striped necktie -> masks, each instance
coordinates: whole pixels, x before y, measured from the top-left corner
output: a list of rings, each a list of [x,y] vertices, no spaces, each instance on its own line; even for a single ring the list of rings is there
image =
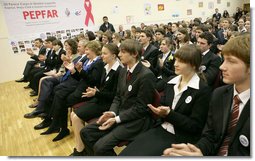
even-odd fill
[[[234,102],[233,109],[229,120],[227,132],[225,136],[224,140],[218,152],[218,153],[219,156],[223,156],[227,155],[228,151],[228,148],[231,137],[235,129],[236,125],[238,121],[239,111],[239,105],[241,102],[240,97],[239,99],[238,95],[235,95],[233,100]]]

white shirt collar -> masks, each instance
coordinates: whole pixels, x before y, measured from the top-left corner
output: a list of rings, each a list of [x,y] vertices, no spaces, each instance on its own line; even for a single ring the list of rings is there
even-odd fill
[[[250,88],[245,91],[241,92],[243,93],[239,93],[236,91],[235,84],[234,87],[234,93],[233,98],[235,95],[239,95],[238,96],[243,104],[245,105],[248,101],[250,98]]]
[[[148,45],[143,47],[144,51],[146,51],[147,47],[151,44],[149,43]]]
[[[208,53],[210,49],[207,50],[202,53],[202,56],[204,56]]]
[[[195,73],[190,80],[187,85],[187,87],[193,88],[195,89],[199,89],[199,83],[200,79],[198,75]],[[178,84],[181,80],[181,75],[179,75],[175,77],[168,82],[168,84]]]
[[[57,56],[62,48],[59,48],[59,50],[55,52],[56,54]]]
[[[116,61],[110,69],[109,68],[109,64],[106,64],[104,67],[106,70],[107,71],[113,70],[116,71],[120,64],[117,60]]]
[[[133,72],[135,68],[139,62],[137,62],[130,70],[128,66],[127,69],[130,73],[134,73]]]

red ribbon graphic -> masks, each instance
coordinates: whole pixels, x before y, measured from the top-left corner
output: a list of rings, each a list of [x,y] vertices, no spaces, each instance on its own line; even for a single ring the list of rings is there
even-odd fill
[[[84,7],[87,13],[86,16],[85,21],[85,25],[88,26],[88,25],[89,20],[90,18],[93,23],[94,25],[94,19],[93,15],[91,11],[92,9],[92,5],[90,1],[91,0],[84,0]]]

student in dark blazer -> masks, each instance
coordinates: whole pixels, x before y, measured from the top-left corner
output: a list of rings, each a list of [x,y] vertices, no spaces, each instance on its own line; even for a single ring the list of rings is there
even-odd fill
[[[62,64],[57,73],[53,74],[49,76],[46,76],[40,79],[39,92],[40,90],[39,95],[36,102],[29,106],[33,106],[37,105],[36,109],[33,111],[24,115],[25,118],[32,118],[36,117],[41,114],[46,112],[44,106],[45,106],[45,102],[51,95],[55,86],[56,86],[68,78],[67,73],[68,75],[68,70],[66,70],[63,64]],[[70,62],[77,63],[77,61],[83,61],[81,57],[82,57],[86,58],[85,53],[85,46],[86,44],[84,40],[79,42],[79,49],[77,54],[77,42],[72,39],[69,39],[64,42],[65,50],[67,51],[65,55],[57,55],[65,62]],[[35,129],[40,129],[41,126],[36,126]],[[57,48],[58,45],[54,47]]]
[[[101,83],[98,89],[95,87],[88,87],[84,93],[83,93],[82,97],[93,98],[90,100],[85,102],[85,104],[79,107],[72,112],[71,115],[72,124],[74,132],[76,145],[72,154],[72,156],[76,156],[83,155],[82,149],[84,149],[84,145],[80,137],[80,130],[85,126],[85,122],[97,117],[101,116],[103,112],[108,111],[111,105],[112,101],[115,96],[118,82],[119,72],[123,69],[122,66],[117,59],[119,51],[117,44],[111,43],[103,46],[102,50],[102,54],[101,56],[104,63],[106,64],[103,72],[101,78]]]
[[[63,98],[71,92],[74,91],[77,86],[79,82],[79,80],[75,79],[71,76],[71,72],[66,67],[66,71],[64,75],[57,78],[57,79],[53,77],[51,78],[44,79],[42,82],[41,87],[42,88],[39,94],[38,101],[38,105],[36,109],[32,112],[29,114],[25,114],[29,117],[37,117],[42,111],[44,116],[44,117],[42,122],[35,126],[34,127],[35,130],[42,129],[48,127],[49,127],[52,122],[52,116],[50,115],[51,105],[52,107],[52,102],[54,99],[54,95],[58,90],[62,89],[60,93]],[[71,54],[70,50],[71,50],[76,53],[75,45],[76,47],[76,43],[74,40],[68,39],[70,40],[66,40],[65,47],[68,52],[66,53],[68,54],[63,57],[64,64],[74,63],[74,65],[79,62],[80,62],[84,63],[87,59],[85,52],[85,49],[87,42],[86,40],[80,40],[78,44],[78,49],[77,47],[78,54],[70,55]],[[73,49],[68,49],[68,48],[72,48]],[[55,89],[55,93],[54,92]]]
[[[210,87],[213,87],[215,81],[220,71],[219,68],[222,62],[221,58],[217,55],[210,51],[210,48],[213,42],[213,36],[210,32],[206,31],[199,35],[197,42],[197,45],[201,48],[202,54],[202,63],[201,61],[200,71],[205,75],[207,83]]]
[[[61,58],[62,54],[65,55],[66,53],[67,52],[63,49],[63,45],[61,41],[59,40],[54,40],[52,43],[53,48],[52,48],[54,51],[54,55],[51,56],[50,60],[46,60],[49,58],[46,59],[45,65],[46,63],[46,67],[45,69],[41,71],[36,73],[33,77],[33,79],[34,80],[30,81],[30,86],[35,92],[36,93],[29,95],[31,96],[36,95],[38,94],[39,82],[42,77],[46,76],[45,73],[51,71],[51,70],[55,70],[55,72],[58,72],[63,62]],[[48,61],[51,61],[49,62],[53,64],[51,66]]]
[[[205,82],[197,75],[201,60],[201,52],[199,48],[192,44],[193,45],[186,45],[180,48],[175,54],[175,72],[178,76],[175,77],[168,82],[161,100],[161,106],[155,107],[150,104],[148,106],[152,111],[162,119],[162,123],[157,125],[153,128],[135,138],[135,140],[128,145],[120,154],[122,156],[160,156],[165,148],[174,143],[180,143],[195,142],[199,139],[207,117],[209,102],[211,91]]]
[[[100,56],[101,52],[101,44],[97,41],[89,41],[86,45],[85,51],[88,59],[82,64],[82,62],[78,62],[74,67],[74,64],[66,64],[65,67],[71,71],[71,76],[79,81],[78,85],[71,87],[67,87],[67,89],[62,89],[57,86],[54,89],[54,93],[55,91],[53,102],[52,102],[50,115],[52,116],[53,120],[48,130],[42,133],[44,135],[50,134],[60,130],[59,134],[52,141],[57,141],[62,139],[66,136],[70,134],[67,123],[68,115],[68,108],[75,104],[83,101],[82,97],[82,93],[89,87],[99,87],[100,82],[102,73],[104,68],[104,64]],[[62,92],[62,90],[69,92]]]
[[[39,62],[38,56],[39,55],[45,55],[46,53],[46,49],[44,45],[43,44],[43,40],[40,38],[38,38],[34,40],[34,44],[39,50],[38,55],[34,53],[32,49],[28,50],[27,53],[29,56],[30,54],[30,58],[34,60],[31,60],[27,61],[25,68],[23,72],[23,77],[20,79],[15,81],[18,82],[27,82],[28,80],[29,75],[30,71],[35,67],[33,66]]]
[[[143,50],[141,58],[142,63],[152,71],[155,75],[155,76],[158,75],[157,66],[158,59],[159,49],[150,43],[153,41],[153,35],[151,31],[149,30],[142,30],[140,36],[139,41],[142,45],[143,46]]]
[[[229,84],[225,86],[215,89],[211,99],[207,122],[200,140],[195,145],[191,144],[176,144],[172,145],[172,148],[169,148],[164,151],[164,155],[169,156],[214,156],[218,155],[229,156],[250,156],[250,148],[251,144],[250,135],[250,84],[251,75],[250,64],[250,33],[245,35],[239,36],[229,40],[225,45],[222,51],[224,57],[224,61],[220,68],[222,70],[224,83]],[[235,102],[236,99],[240,102]]]
[[[48,49],[48,51],[46,53],[46,58],[44,62],[44,66],[41,67],[41,65],[39,68],[31,70],[31,72],[29,74],[29,82],[28,87],[33,88],[34,88],[33,91],[31,92],[31,96],[34,96],[38,94],[38,91],[35,91],[35,85],[37,81],[39,82],[38,78],[40,78],[44,76],[43,73],[46,72],[50,71],[50,70],[54,69],[56,61],[55,61],[57,56],[54,51],[53,48],[52,42],[56,40],[56,37],[50,36],[52,37],[48,37],[45,41],[45,45]]]
[[[83,151],[84,155],[116,155],[113,149],[117,144],[124,140],[130,141],[134,139],[138,134],[143,132],[151,128],[153,121],[150,114],[147,104],[152,103],[154,98],[155,92],[155,78],[153,74],[149,69],[142,65],[139,61],[141,54],[142,50],[142,46],[134,40],[128,39],[121,43],[119,56],[121,61],[127,67],[120,72],[117,88],[117,92],[109,111],[103,113],[95,124],[91,124],[82,129],[80,133],[83,142],[86,148]]]
[[[112,24],[108,22],[108,18],[109,17],[105,16],[103,18],[104,23],[100,26],[99,30],[104,31],[102,32],[110,31],[112,33],[116,32],[115,31],[115,30]]]
[[[215,12],[212,17],[214,19],[218,22],[220,21],[221,17],[221,13],[217,12],[219,11],[217,7],[215,10]]]
[[[174,65],[175,60],[174,57],[174,53],[175,49],[173,40],[168,37],[166,37],[161,41],[160,48],[160,52],[161,52],[158,57],[158,72],[159,70],[157,77],[156,89],[160,92],[163,91],[164,88],[170,76],[175,76]]]

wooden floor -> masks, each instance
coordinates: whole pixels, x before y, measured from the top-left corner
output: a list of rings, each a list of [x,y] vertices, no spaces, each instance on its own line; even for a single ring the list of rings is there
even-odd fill
[[[74,144],[74,136],[71,125],[69,127],[70,131],[70,135],[63,139],[57,142],[52,142],[52,139],[58,134],[54,134],[43,136],[39,134],[47,129],[38,130],[34,130],[34,126],[41,122],[41,118],[26,119],[22,116],[30,111],[34,110],[28,107],[33,101],[34,97],[30,97],[29,94],[30,90],[22,88],[28,84],[26,83],[17,83],[14,81],[3,83],[0,84],[0,123],[1,124],[0,128],[0,156],[68,156],[73,150]],[[118,154],[122,148],[115,148],[115,150]]]

